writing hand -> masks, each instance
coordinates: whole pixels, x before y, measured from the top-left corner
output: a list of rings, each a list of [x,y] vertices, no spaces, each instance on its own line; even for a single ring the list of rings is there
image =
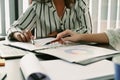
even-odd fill
[[[25,31],[21,32],[15,32],[13,36],[14,36],[15,39],[21,42],[29,42],[31,39],[32,35],[31,31]]]

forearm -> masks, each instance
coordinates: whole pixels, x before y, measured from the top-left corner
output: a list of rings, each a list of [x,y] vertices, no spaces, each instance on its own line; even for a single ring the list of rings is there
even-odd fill
[[[106,34],[104,33],[101,33],[97,34],[81,34],[79,40],[80,41],[90,42],[103,43],[109,43],[109,40]]]
[[[35,23],[37,19],[35,11],[33,8],[35,7],[33,5],[31,6],[20,16],[18,20],[14,21],[14,23],[12,24],[7,32],[8,39],[14,39],[13,36],[14,33],[17,32],[21,32],[27,30],[32,30],[34,27],[35,26],[37,25]]]

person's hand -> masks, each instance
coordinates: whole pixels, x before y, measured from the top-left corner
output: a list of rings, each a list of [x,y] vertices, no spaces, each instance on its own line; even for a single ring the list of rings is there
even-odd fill
[[[25,31],[21,32],[15,32],[13,35],[13,37],[17,40],[21,42],[29,42],[33,36],[32,35],[31,31]]]
[[[48,37],[56,37],[58,33],[57,31],[53,31],[52,33],[48,34]]]
[[[78,34],[74,32],[73,32],[70,30],[66,30],[62,32],[57,35],[56,39],[61,39],[61,37],[63,42],[62,43],[66,42],[65,41],[78,42],[80,38],[80,34]]]

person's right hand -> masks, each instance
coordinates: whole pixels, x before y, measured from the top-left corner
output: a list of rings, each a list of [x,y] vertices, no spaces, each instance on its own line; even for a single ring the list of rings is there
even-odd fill
[[[78,42],[80,38],[80,34],[78,34],[74,32],[73,32],[70,30],[66,30],[62,32],[57,35],[56,39],[61,39],[62,37],[63,42],[68,41],[74,42]]]
[[[25,31],[21,32],[15,32],[13,35],[13,37],[17,40],[21,42],[29,42],[33,36],[31,32],[32,31]]]

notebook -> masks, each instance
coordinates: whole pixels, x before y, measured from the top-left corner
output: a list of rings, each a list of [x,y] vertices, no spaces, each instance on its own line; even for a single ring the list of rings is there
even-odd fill
[[[22,72],[25,79],[26,80],[100,80],[98,79],[103,80],[110,80],[108,79],[113,78],[114,72],[113,63],[107,60],[104,60],[91,64],[85,66],[71,63],[61,60],[53,60],[43,61],[39,61],[39,59],[37,59],[37,57],[33,54],[28,54],[24,56],[20,61],[20,68]]]

